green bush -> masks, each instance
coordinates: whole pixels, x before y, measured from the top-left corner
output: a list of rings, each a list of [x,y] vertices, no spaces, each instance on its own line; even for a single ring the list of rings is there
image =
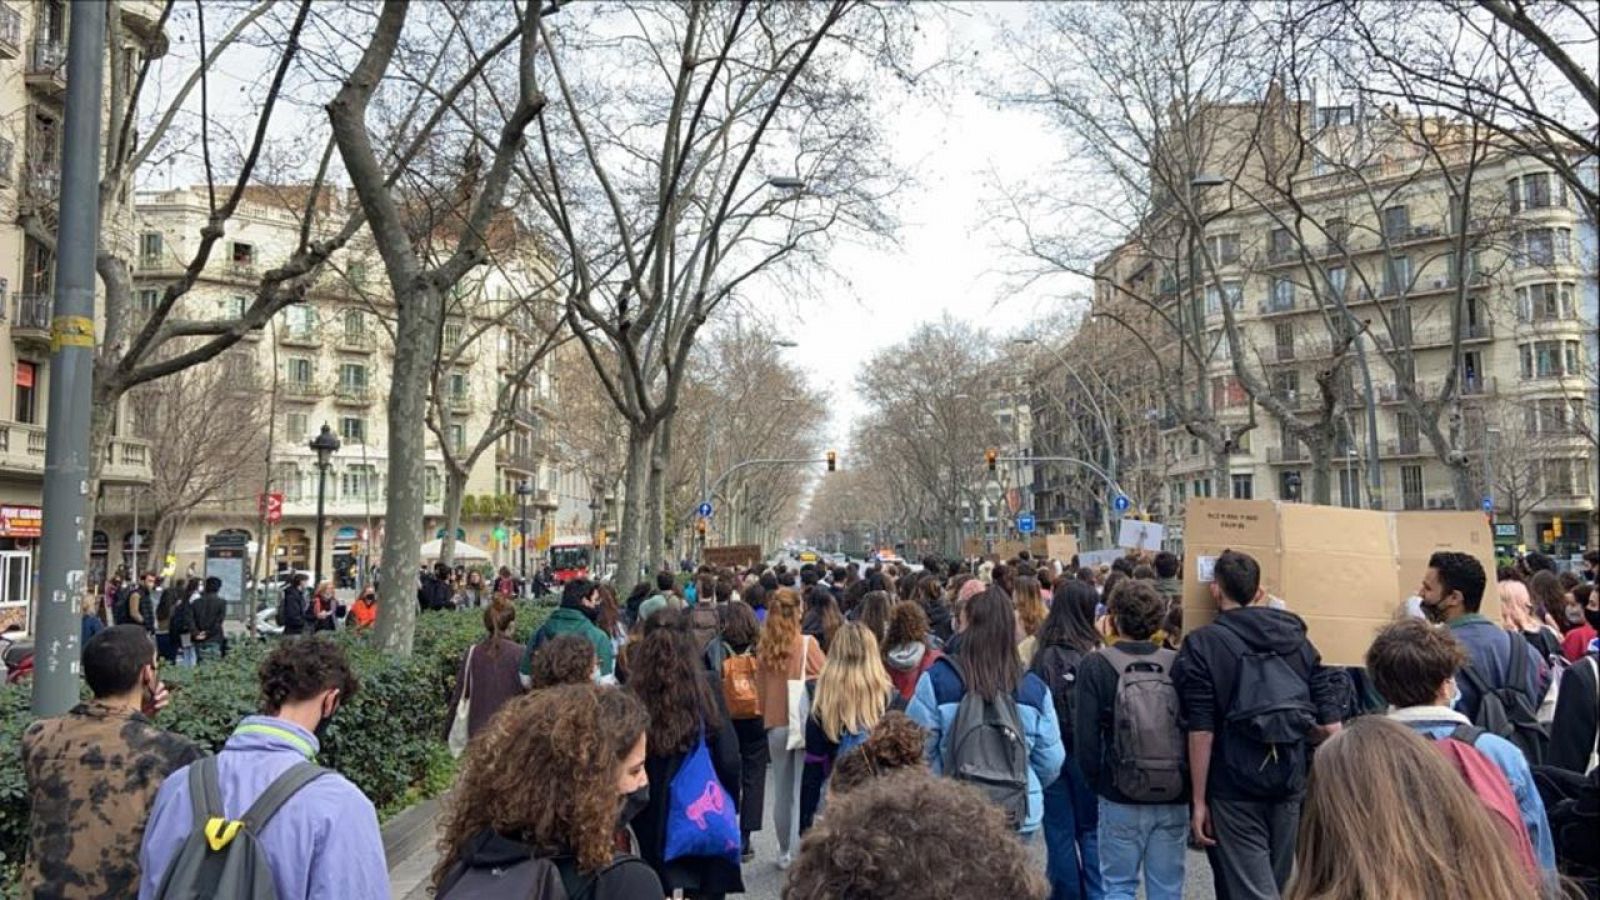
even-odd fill
[[[455,765],[444,744],[450,698],[465,649],[484,635],[481,610],[423,613],[417,624],[412,656],[402,659],[376,650],[365,637],[338,633],[363,684],[358,694],[343,706],[325,731],[320,762],[343,773],[370,798],[385,818],[409,805],[445,790],[454,779]],[[260,709],[256,670],[274,643],[235,640],[228,657],[193,669],[165,666],[161,675],[172,691],[172,702],[156,719],[158,725],[218,751],[241,719]],[[0,782],[0,884],[14,883],[27,843],[28,797],[18,757],[18,739],[30,720],[30,685],[0,686]],[[550,611],[530,605],[519,605],[515,639],[524,643]]]

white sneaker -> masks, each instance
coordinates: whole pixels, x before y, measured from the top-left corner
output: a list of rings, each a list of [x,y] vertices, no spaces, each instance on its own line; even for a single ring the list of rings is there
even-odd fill
[[[792,862],[792,855],[786,852],[780,854],[776,862],[777,867],[780,871],[787,870],[790,866]]]

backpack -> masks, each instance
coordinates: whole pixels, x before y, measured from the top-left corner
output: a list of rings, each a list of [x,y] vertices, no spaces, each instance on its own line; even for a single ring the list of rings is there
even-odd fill
[[[1061,739],[1064,747],[1071,748],[1074,744],[1074,727],[1076,704],[1075,687],[1078,667],[1085,656],[1081,651],[1063,645],[1051,645],[1039,648],[1029,670],[1043,681],[1049,689],[1055,706]]]
[[[1179,700],[1170,672],[1177,653],[1163,648],[1147,655],[1134,654],[1112,646],[1100,651],[1118,674],[1113,705],[1111,757],[1113,787],[1133,801],[1144,803],[1172,803],[1181,800],[1184,786],[1183,771],[1186,753],[1186,739],[1179,725]]]
[[[1538,875],[1538,866],[1521,811],[1507,777],[1500,768],[1475,747],[1476,741],[1487,732],[1482,729],[1467,725],[1458,725],[1448,736],[1435,740],[1434,745],[1446,757],[1490,815],[1523,866],[1531,874]]]
[[[1470,661],[1459,673],[1478,692],[1479,702],[1473,725],[1487,732],[1508,740],[1522,750],[1530,765],[1543,764],[1549,738],[1545,727],[1539,723],[1534,701],[1519,684],[1526,670],[1529,650],[1527,642],[1506,632],[1510,647],[1507,670],[1509,683],[1499,688],[1490,688]]]
[[[519,860],[495,859],[492,864],[478,865],[459,863],[442,879],[434,896],[436,900],[497,900],[510,897],[520,900],[578,900],[592,895],[595,886],[603,873],[631,858],[625,857],[614,862],[587,879],[579,875],[571,857],[537,857],[530,852]]]
[[[1286,654],[1251,647],[1237,631],[1228,625],[1228,617],[1220,616],[1216,623],[1238,646],[1238,663],[1220,740],[1221,761],[1235,785],[1258,800],[1282,800],[1299,794],[1304,787],[1307,767],[1306,737],[1317,722],[1308,680],[1291,665]],[[1300,653],[1299,644],[1289,653]]]
[[[1536,711],[1536,720],[1547,729],[1552,725],[1559,694],[1559,687],[1564,674],[1571,665],[1564,655],[1558,652],[1547,655],[1550,677],[1550,683]]]
[[[721,676],[724,696],[730,718],[737,719],[754,718],[762,714],[758,658],[748,651],[742,654],[727,655],[722,664]]]
[[[967,782],[978,788],[1005,813],[1012,828],[1020,828],[1026,820],[1028,812],[1029,772],[1029,752],[1017,702],[1011,695],[1000,694],[991,702],[974,691],[967,690],[961,700],[953,724],[950,758],[946,761],[945,770],[955,780]]]
[[[274,780],[238,821],[225,819],[215,756],[207,756],[190,766],[188,773],[195,827],[165,871],[155,896],[156,900],[201,900],[221,896],[236,900],[278,900],[268,860],[259,842],[261,833],[281,807],[302,788],[329,771],[308,761],[296,764]]]

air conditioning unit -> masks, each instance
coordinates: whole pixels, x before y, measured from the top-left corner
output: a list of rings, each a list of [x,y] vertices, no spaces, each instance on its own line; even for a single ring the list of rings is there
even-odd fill
[[[1437,277],[1433,279],[1432,286],[1435,289],[1441,289],[1447,286],[1447,279],[1444,277]]]
[[[1426,498],[1425,505],[1427,509],[1439,509],[1441,504],[1439,498]]]

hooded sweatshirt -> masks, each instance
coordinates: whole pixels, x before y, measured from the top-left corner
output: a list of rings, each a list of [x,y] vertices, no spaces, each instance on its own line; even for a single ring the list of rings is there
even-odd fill
[[[943,654],[938,650],[933,649],[923,642],[913,641],[890,648],[885,654],[886,667],[892,683],[902,699],[909,701],[914,694],[918,678]]]
[[[1308,682],[1312,704],[1317,708],[1317,722],[1324,724],[1339,721],[1343,703],[1342,672],[1321,667],[1319,653],[1307,638],[1305,622],[1289,611],[1262,606],[1249,606],[1222,612],[1216,621],[1187,634],[1173,668],[1173,680],[1179,694],[1181,723],[1186,732],[1210,732],[1215,735],[1207,784],[1207,799],[1256,800],[1247,784],[1236,784],[1221,760],[1224,743],[1228,738],[1223,726],[1231,710],[1239,657],[1239,639],[1253,652],[1273,651],[1283,656],[1290,666]]]

